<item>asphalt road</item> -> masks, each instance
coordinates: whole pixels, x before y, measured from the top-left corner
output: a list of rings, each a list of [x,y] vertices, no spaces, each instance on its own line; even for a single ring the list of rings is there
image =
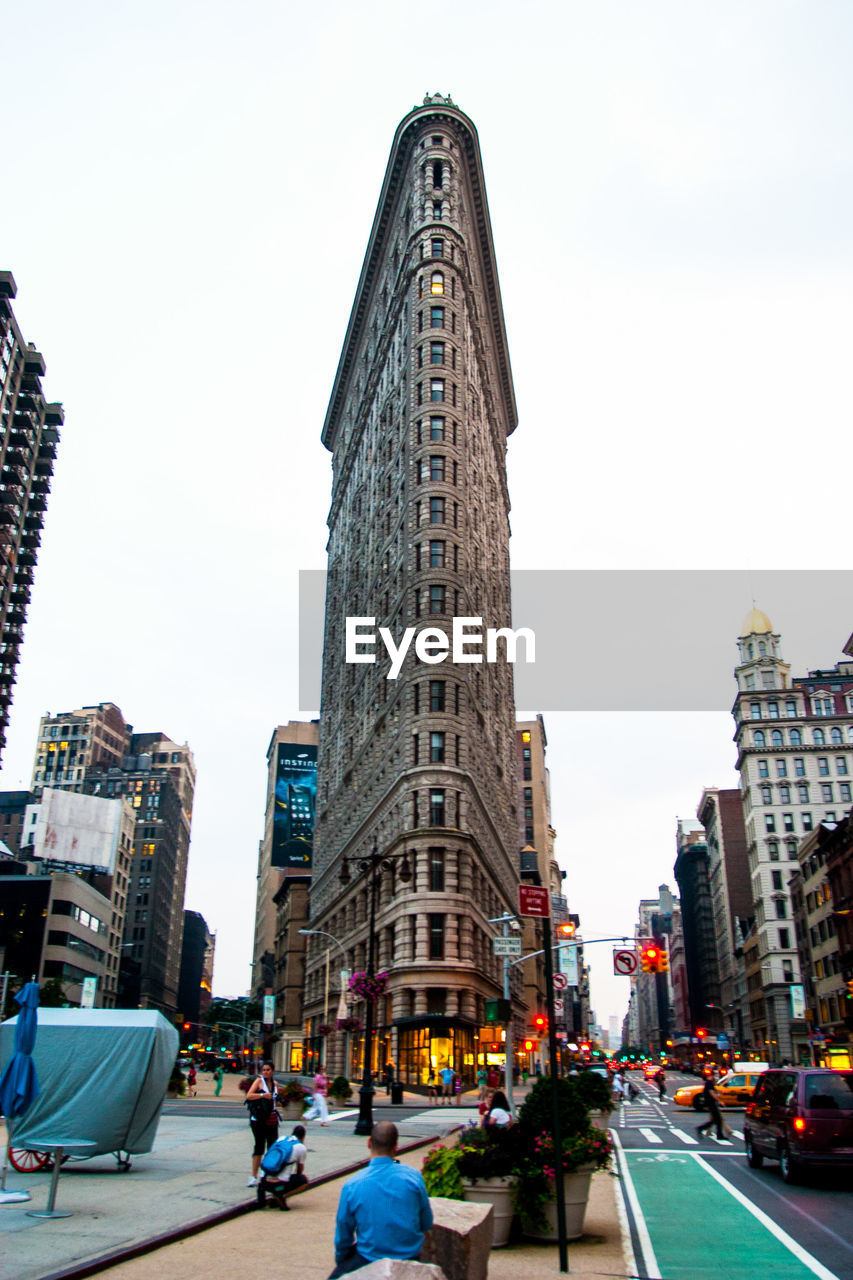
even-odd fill
[[[720,1143],[710,1135],[698,1136],[695,1126],[708,1118],[669,1102],[658,1103],[656,1089],[643,1082],[639,1101],[622,1107],[610,1123],[619,1145],[623,1192],[640,1275],[680,1280],[803,1280],[816,1275],[823,1280],[853,1280],[853,1176],[837,1173],[814,1174],[803,1186],[785,1186],[775,1164],[756,1171],[747,1166],[742,1138],[743,1111],[728,1109],[723,1113],[734,1132],[730,1142]],[[692,1078],[672,1075],[667,1083],[669,1093]]]

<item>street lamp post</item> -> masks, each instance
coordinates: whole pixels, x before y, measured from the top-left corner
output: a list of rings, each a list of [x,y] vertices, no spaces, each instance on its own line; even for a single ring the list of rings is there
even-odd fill
[[[412,874],[405,850],[395,854],[379,854],[376,837],[370,854],[355,859],[359,870],[368,877],[369,919],[368,948],[366,975],[370,978],[374,977],[375,954],[375,922],[379,868],[392,865],[394,859],[402,857],[403,861],[398,875],[403,884],[411,880]],[[367,998],[366,1002],[364,1056],[363,1061],[363,1079],[360,1091],[359,1115],[354,1131],[356,1135],[370,1136],[373,1127],[372,1100],[374,1091],[372,1081],[372,1043],[374,1016],[374,1000]],[[347,885],[351,878],[348,859],[344,854],[339,878],[342,885]]]
[[[311,936],[322,936],[328,939],[336,946],[343,956],[342,972],[346,967],[346,953],[341,943],[331,934],[324,930],[308,929],[299,929],[300,935]],[[326,948],[326,975],[324,1009],[324,1023],[328,1018],[329,968],[330,948]],[[348,1067],[348,1045],[349,1037],[347,1032],[347,1051],[345,1055],[345,1067]],[[340,994],[343,998],[343,977],[340,979]],[[325,1053],[324,1047],[323,1062],[323,1067],[326,1068]]]

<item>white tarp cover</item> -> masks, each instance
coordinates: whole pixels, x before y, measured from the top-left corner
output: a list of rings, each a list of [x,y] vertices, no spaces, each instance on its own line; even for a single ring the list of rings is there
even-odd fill
[[[152,1149],[170,1074],[180,1045],[177,1030],[156,1010],[53,1009],[39,1007],[34,1056],[41,1092],[26,1113],[14,1121],[13,1147],[26,1148],[28,1141],[53,1142],[93,1140],[92,1156],[112,1152],[145,1153]],[[0,1071],[13,1053],[15,1017],[0,1024]]]

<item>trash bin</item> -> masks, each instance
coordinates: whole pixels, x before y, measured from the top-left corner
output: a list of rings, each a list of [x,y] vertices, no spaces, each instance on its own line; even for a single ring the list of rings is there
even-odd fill
[[[403,1104],[403,1084],[399,1081],[394,1081],[391,1086],[391,1104]]]

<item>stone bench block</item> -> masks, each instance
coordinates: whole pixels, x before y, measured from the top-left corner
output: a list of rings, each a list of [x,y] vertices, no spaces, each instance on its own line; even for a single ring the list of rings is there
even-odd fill
[[[365,1280],[448,1280],[443,1271],[437,1265],[427,1264],[415,1260],[380,1259],[359,1270],[357,1274]]]
[[[493,1235],[493,1210],[491,1205],[472,1203],[437,1197],[430,1199],[435,1224],[426,1234],[420,1257],[422,1262],[438,1264],[448,1280],[487,1280],[489,1259]]]

